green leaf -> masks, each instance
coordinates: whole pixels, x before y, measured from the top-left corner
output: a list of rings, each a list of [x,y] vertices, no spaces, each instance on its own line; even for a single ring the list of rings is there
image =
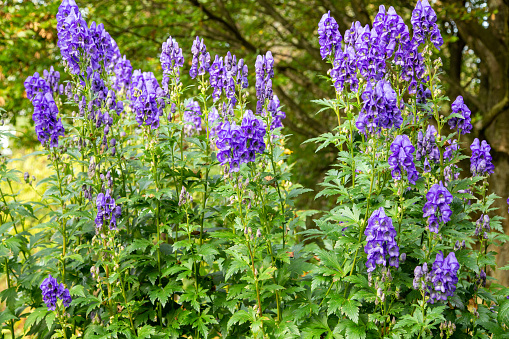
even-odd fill
[[[26,331],[33,325],[35,325],[39,323],[50,311],[45,307],[42,307],[35,309],[27,318],[24,325],[25,332]]]
[[[47,326],[48,330],[50,331],[52,327],[56,316],[56,312],[50,312],[45,318],[45,319]]]
[[[237,323],[240,325],[248,321],[254,322],[256,320],[249,313],[244,310],[240,310],[240,311],[234,313],[227,323],[227,328],[230,329],[233,325]]]

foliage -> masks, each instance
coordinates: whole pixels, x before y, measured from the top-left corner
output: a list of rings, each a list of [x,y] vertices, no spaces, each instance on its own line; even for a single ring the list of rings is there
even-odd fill
[[[35,154],[49,159],[52,175],[36,182],[21,172],[8,169],[4,161],[0,167],[2,183],[23,182],[43,191],[40,203],[18,200],[17,192],[1,187],[0,254],[8,286],[0,295],[7,308],[0,314],[4,330],[14,335],[14,324],[24,318],[24,336],[76,338],[262,337],[279,338],[375,338],[430,337],[479,338],[507,336],[509,289],[486,281],[486,270],[496,268],[493,249],[506,241],[499,217],[493,217],[495,194],[487,195],[490,155],[485,143],[474,159],[475,176],[459,179],[457,163],[463,158],[457,130],[448,136],[440,135],[449,119],[470,119],[460,111],[444,119],[439,108],[447,99],[442,93],[439,77],[440,61],[432,59],[430,36],[415,46],[402,25],[375,26],[399,30],[383,45],[384,39],[362,39],[370,31],[357,24],[339,40],[335,26],[320,22],[320,43],[334,37],[325,56],[334,69],[327,81],[337,90],[335,99],[314,101],[338,120],[337,128],[308,141],[337,149],[337,162],[324,178],[318,197],[327,197],[333,207],[322,213],[296,210],[295,199],[308,190],[292,182],[285,143],[278,120],[284,115],[272,88],[274,60],[269,52],[256,60],[258,115],[246,108],[256,98],[249,96],[236,56],[212,57],[210,68],[188,83],[181,79],[181,50],[172,38],[164,48],[163,87],[150,72],[134,71],[126,82],[118,82],[126,67],[114,40],[98,25],[85,26],[72,1],[64,0],[57,16],[64,68],[69,77],[64,90],[41,87],[31,99],[41,119],[34,121],[43,148]],[[44,304],[41,288],[49,294],[45,280],[59,287],[50,311]],[[387,49],[392,41],[404,51],[404,66]],[[66,134],[48,137],[49,127],[61,122]],[[437,123],[436,133],[427,133],[431,118]],[[373,70],[371,61],[362,58],[383,57]],[[307,218],[314,215],[315,227],[306,227]],[[80,38],[66,32],[72,28],[81,33]],[[67,306],[66,288],[73,300]],[[370,53],[376,48],[383,48],[383,54]],[[348,72],[349,78],[343,82],[337,80]],[[422,158],[413,157],[416,147]],[[342,63],[357,58],[358,63]],[[184,51],[184,60],[192,58]],[[25,227],[35,220],[35,227]]]

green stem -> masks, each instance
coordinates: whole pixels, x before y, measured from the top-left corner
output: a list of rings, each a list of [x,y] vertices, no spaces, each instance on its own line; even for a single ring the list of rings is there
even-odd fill
[[[11,287],[11,283],[9,273],[8,263],[8,259],[9,258],[5,257],[5,271],[7,282],[8,289],[12,288]],[[10,321],[10,326],[12,337],[12,339],[15,339],[14,320],[12,318]]]

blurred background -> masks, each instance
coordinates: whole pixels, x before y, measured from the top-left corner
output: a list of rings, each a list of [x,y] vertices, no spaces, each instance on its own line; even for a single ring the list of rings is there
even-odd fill
[[[286,134],[291,134],[286,146],[292,152],[293,180],[314,190],[335,159],[335,148],[323,150],[314,155],[316,144],[302,142],[333,129],[338,122],[332,112],[316,113],[320,108],[310,100],[334,97],[334,89],[323,78],[330,67],[320,57],[317,33],[317,26],[321,16],[329,10],[337,21],[342,33],[355,21],[370,25],[378,10],[379,5],[392,5],[409,25],[415,1],[373,1],[293,0],[289,1],[251,0],[179,0],[175,1],[145,0],[91,0],[77,2],[86,21],[101,23],[117,42],[121,52],[130,59],[134,69],[153,72],[160,80],[162,75],[159,59],[162,44],[171,34],[183,49],[185,60],[183,83],[192,83],[186,80],[191,61],[191,45],[196,35],[203,37],[213,59],[215,54],[224,55],[229,51],[246,60],[250,72],[251,98],[254,98],[254,62],[257,55],[271,50],[276,61],[274,89],[284,106],[287,116],[284,122]],[[506,200],[509,195],[509,0],[449,0],[445,1],[430,1],[437,14],[445,43],[441,50],[435,52],[443,61],[442,84],[452,102],[460,94],[472,112],[474,131],[461,138],[465,148],[477,137],[489,141],[496,171],[490,178],[490,190],[503,198],[496,202],[500,214],[505,218],[504,228],[509,235]],[[62,82],[66,80],[60,61],[56,30],[56,14],[61,1],[44,0],[20,1],[0,1],[0,112],[5,128],[15,131],[17,138],[9,140],[9,146],[3,152],[12,152],[12,157],[21,159],[11,164],[19,170],[41,178],[47,175],[44,161],[23,156],[40,147],[33,129],[31,104],[26,98],[23,83],[27,76],[53,66],[62,73]],[[333,201],[315,199],[313,191],[297,202],[301,209],[320,209],[330,207]],[[498,266],[505,266],[509,261],[509,245],[498,254]],[[506,270],[491,273],[505,285],[509,285],[509,275]],[[37,200],[36,192],[26,191],[27,200]],[[463,164],[465,175],[469,175],[469,160]],[[445,104],[442,113],[447,115],[450,106]],[[21,185],[14,189],[26,189]]]

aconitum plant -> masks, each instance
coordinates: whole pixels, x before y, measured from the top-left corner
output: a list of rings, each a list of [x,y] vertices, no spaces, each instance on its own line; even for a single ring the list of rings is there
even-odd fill
[[[471,146],[471,173],[464,173],[458,163],[470,155],[463,136],[471,129],[470,111],[458,98],[451,105],[442,93],[440,81],[441,61],[433,57],[442,43],[437,16],[427,1],[418,1],[411,18],[399,15],[392,7],[380,6],[371,26],[355,22],[343,33],[329,11],[319,21],[317,50],[329,65],[328,88],[336,93],[315,102],[323,107],[318,114],[334,114],[338,125],[313,140],[330,155],[335,146],[337,162],[328,167],[317,195],[323,208],[320,212],[297,207],[299,194],[310,191],[296,183],[289,162],[283,121],[290,110],[276,92],[278,63],[284,56],[275,50],[241,60],[232,51],[212,57],[201,37],[179,37],[181,45],[169,33],[157,56],[161,66],[133,71],[131,63],[100,20],[89,25],[73,0],[64,0],[56,13],[58,41],[62,64],[25,80],[27,98],[33,102],[35,130],[41,144],[36,152],[53,173],[44,179],[12,170],[0,161],[0,207],[1,253],[7,289],[1,292],[5,306],[0,315],[14,339],[18,321],[24,320],[24,336],[36,338],[181,338],[436,338],[445,332],[451,338],[493,338],[505,336],[509,289],[500,286],[490,274],[497,268],[493,252],[507,240],[495,208],[496,195],[488,194],[489,176],[494,169],[488,143],[476,139]],[[23,201],[11,186],[16,178],[38,193],[38,202]],[[323,162],[324,155],[319,151],[311,161]]]

